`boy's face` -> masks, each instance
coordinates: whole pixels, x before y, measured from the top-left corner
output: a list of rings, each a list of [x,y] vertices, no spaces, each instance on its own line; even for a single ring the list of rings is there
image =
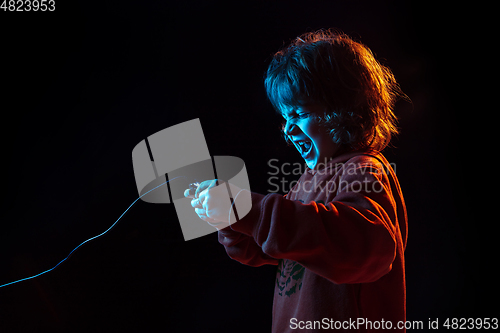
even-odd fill
[[[285,133],[293,143],[310,169],[315,169],[328,161],[336,153],[338,146],[332,140],[327,130],[323,127],[319,125],[315,119],[314,114],[320,114],[324,108],[319,105],[308,105],[284,111],[282,114],[286,122],[284,130]]]

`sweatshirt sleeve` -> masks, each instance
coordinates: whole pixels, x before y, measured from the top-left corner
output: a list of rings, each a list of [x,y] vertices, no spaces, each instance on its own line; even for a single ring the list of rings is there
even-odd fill
[[[374,167],[374,163],[370,161],[369,166],[357,163],[346,169],[335,183],[338,189],[329,195],[325,204],[312,202],[305,204],[298,201],[293,201],[276,194],[261,195],[242,190],[235,199],[237,207],[238,200],[245,200],[244,196],[250,196],[252,201],[252,209],[244,218],[230,226],[232,230],[251,237],[267,256],[278,259],[288,259],[296,261],[308,269],[337,284],[348,283],[363,283],[375,281],[390,271],[396,255],[396,245],[398,241],[396,208],[387,176],[382,170],[382,165],[378,162],[378,167]]]
[[[242,263],[247,265],[256,267],[268,264],[274,265],[278,265],[278,259],[273,258],[263,252],[262,248],[256,243],[253,237],[231,230],[231,228],[226,228],[218,231],[218,238],[220,243],[224,246],[229,257]]]

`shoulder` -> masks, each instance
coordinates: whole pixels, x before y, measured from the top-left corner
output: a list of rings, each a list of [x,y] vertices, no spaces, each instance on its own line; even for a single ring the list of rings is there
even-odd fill
[[[355,179],[362,179],[365,181],[379,181],[384,183],[388,183],[388,177],[391,172],[389,170],[390,167],[387,161],[383,155],[379,153],[363,153],[353,156],[343,163],[342,168],[340,171],[340,178],[345,180],[348,179],[354,180]]]
[[[346,158],[346,162],[372,163],[373,165],[377,165],[382,166],[387,163],[387,161],[383,154],[381,152],[372,150],[362,150],[360,151],[354,152]]]
[[[367,168],[375,170],[385,169],[385,158],[380,154],[373,154],[361,153],[363,154],[356,155],[352,157],[343,164],[343,170],[350,169],[361,169],[359,168],[367,169]]]

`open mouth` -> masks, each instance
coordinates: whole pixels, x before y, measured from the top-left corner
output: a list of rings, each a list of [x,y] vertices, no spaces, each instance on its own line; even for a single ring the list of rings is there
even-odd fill
[[[294,141],[295,146],[296,146],[300,153],[303,158],[305,158],[310,152],[312,147],[312,143],[310,141],[304,140],[300,140],[298,141]]]

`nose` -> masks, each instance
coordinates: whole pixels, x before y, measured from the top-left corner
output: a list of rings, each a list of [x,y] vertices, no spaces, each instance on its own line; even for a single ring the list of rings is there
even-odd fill
[[[298,132],[298,128],[297,125],[292,122],[288,120],[285,124],[284,127],[284,134],[288,136],[291,136],[297,133]]]

